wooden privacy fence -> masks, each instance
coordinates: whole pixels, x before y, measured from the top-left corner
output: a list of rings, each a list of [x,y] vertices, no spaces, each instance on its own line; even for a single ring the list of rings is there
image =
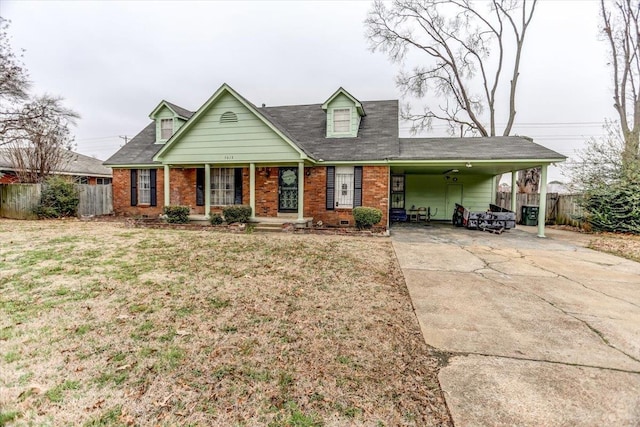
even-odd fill
[[[0,184],[0,217],[16,219],[34,219],[33,209],[38,205],[42,188],[42,184]],[[99,185],[75,184],[79,197],[78,216],[106,215],[111,214],[113,210],[112,203],[112,185]]]
[[[562,224],[576,226],[580,226],[582,222],[580,219],[583,215],[583,211],[579,203],[582,195],[576,194],[569,194],[547,193],[546,216],[546,223]],[[540,198],[540,194],[517,193],[516,204],[516,220],[520,223],[521,215],[521,207],[524,205],[534,205],[539,206]],[[496,204],[507,209],[511,209],[511,192],[498,192],[496,196]]]
[[[33,210],[37,205],[39,201],[41,192],[41,184],[0,184],[0,217],[18,219],[32,219],[37,217],[33,214]]]
[[[79,195],[78,216],[92,216],[107,215],[113,213],[112,185],[91,185],[83,184],[81,185],[76,185]]]

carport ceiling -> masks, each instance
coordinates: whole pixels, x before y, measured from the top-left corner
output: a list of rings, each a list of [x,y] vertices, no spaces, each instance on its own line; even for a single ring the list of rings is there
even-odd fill
[[[408,174],[445,175],[488,175],[493,176],[508,173],[514,170],[522,170],[541,166],[542,162],[486,162],[488,161],[481,162],[477,161],[458,161],[444,162],[435,164],[431,163],[415,164],[391,164],[391,172],[394,174]],[[471,166],[467,168],[467,163]]]

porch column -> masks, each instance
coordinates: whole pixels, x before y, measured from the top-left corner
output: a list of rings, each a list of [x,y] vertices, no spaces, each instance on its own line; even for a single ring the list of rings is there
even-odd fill
[[[510,173],[512,174],[511,181],[511,211],[516,212],[517,206],[517,170],[516,172],[515,170]]]
[[[548,165],[544,164],[541,165],[540,188],[540,197],[538,217],[538,237],[545,238],[546,207],[547,191],[547,173]]]
[[[304,162],[299,162],[298,167],[298,220],[301,221],[304,219],[304,180],[305,176],[304,169]]]
[[[255,193],[255,163],[250,163],[250,182],[249,180],[250,188],[250,196],[251,218],[252,220],[255,219],[256,214]]]
[[[211,200],[211,177],[210,164],[204,164],[205,172],[204,192],[205,200],[205,216],[208,220],[210,216]]]
[[[164,206],[169,206],[170,204],[170,169],[169,165],[164,165]]]

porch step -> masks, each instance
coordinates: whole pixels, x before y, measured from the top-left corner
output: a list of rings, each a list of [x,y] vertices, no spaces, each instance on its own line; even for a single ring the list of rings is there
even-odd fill
[[[283,224],[275,223],[258,223],[254,226],[256,227],[252,230],[255,232],[269,233],[282,232],[283,230]]]
[[[298,228],[303,228],[311,226],[314,218],[304,218],[298,221],[297,216],[280,216],[278,217],[256,217],[251,223],[255,226],[254,231],[257,232],[281,232],[285,231],[284,224],[293,224],[293,227]]]

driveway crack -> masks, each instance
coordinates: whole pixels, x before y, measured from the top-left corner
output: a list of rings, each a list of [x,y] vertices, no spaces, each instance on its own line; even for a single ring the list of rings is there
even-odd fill
[[[598,336],[605,345],[621,353],[634,361],[639,362],[640,364],[640,359],[632,355],[617,347],[610,342],[609,341],[604,334],[586,321],[578,317],[570,312],[563,309],[552,302],[534,292],[528,291],[530,292],[524,291],[511,285],[497,282],[495,282],[503,285],[513,289],[518,292],[527,293],[534,296],[543,301],[555,309],[568,316],[580,322],[586,326],[589,330]]]
[[[579,285],[587,289],[600,294],[608,297],[614,299],[625,302],[638,308],[640,308],[640,304],[635,303],[613,295],[608,294],[605,292],[587,286],[581,282],[573,279],[564,275],[551,271],[539,265],[534,261],[530,260],[531,264],[544,271],[554,274],[558,277],[563,278],[571,282]]]
[[[601,366],[566,362],[542,359],[513,356],[476,352],[456,352],[448,351],[449,359],[460,356],[468,356],[470,355],[486,357],[493,357],[503,359],[522,361],[526,361],[542,363],[547,363],[568,366],[590,368],[611,371],[635,374],[640,375],[640,371],[619,368],[605,367]]]

